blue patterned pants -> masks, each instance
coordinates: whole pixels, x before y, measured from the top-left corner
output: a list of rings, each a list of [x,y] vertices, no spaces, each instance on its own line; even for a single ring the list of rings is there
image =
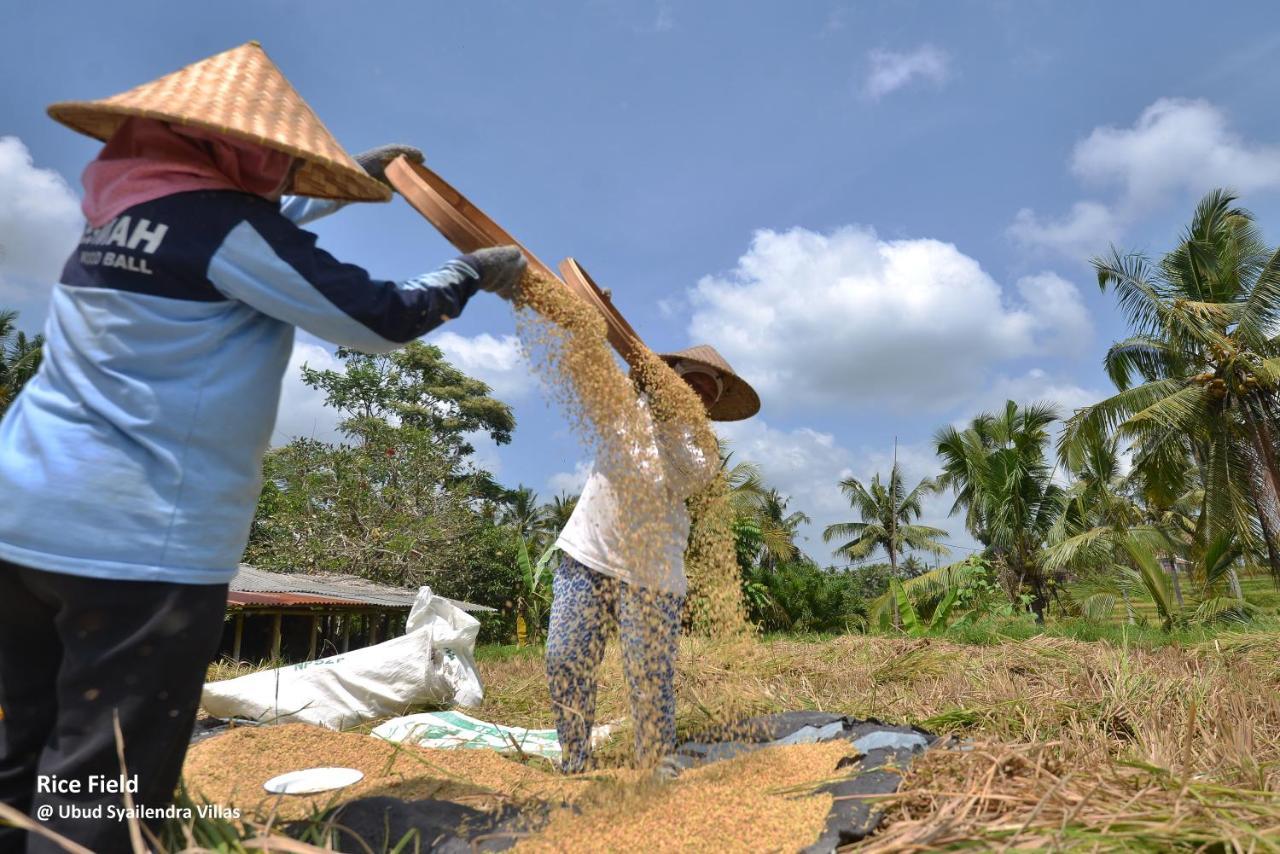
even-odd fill
[[[590,756],[590,733],[594,722],[598,668],[604,654],[607,630],[615,620],[618,625],[623,661],[635,731],[637,764],[650,765],[674,750],[676,737],[674,680],[683,596],[634,586],[596,572],[566,555],[553,577],[553,597],[546,653],[546,666],[565,772],[584,771]]]

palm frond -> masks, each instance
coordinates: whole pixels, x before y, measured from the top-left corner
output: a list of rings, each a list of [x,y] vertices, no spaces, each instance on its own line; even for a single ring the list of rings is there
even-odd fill
[[[1244,600],[1231,597],[1211,597],[1201,602],[1194,613],[1193,618],[1198,623],[1223,622],[1231,622],[1236,623],[1245,622],[1256,612],[1257,608]]]
[[[1109,620],[1115,609],[1117,598],[1115,594],[1106,592],[1093,594],[1080,601],[1081,614],[1087,619],[1094,622],[1103,622]]]

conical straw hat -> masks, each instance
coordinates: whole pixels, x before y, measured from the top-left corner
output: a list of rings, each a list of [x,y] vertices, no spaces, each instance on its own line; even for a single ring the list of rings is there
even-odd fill
[[[287,191],[313,197],[363,201],[388,201],[391,197],[390,190],[367,174],[341,146],[255,40],[120,94],[96,101],[72,101],[56,103],[48,108],[49,116],[73,129],[100,140],[107,140],[127,117],[135,116],[194,126],[285,152],[304,161]]]
[[[735,373],[727,361],[710,345],[698,345],[678,352],[659,354],[659,357],[673,366],[680,362],[693,362],[714,370],[721,375],[724,388],[720,398],[708,409],[708,417],[717,421],[733,421],[749,418],[759,411],[761,404],[757,393],[747,382]]]

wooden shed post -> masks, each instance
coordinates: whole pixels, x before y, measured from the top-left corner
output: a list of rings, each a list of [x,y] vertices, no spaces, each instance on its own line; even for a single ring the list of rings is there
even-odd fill
[[[278,661],[281,655],[282,619],[282,612],[276,612],[273,616],[271,650],[271,656],[273,661]]]
[[[342,624],[342,633],[341,650],[344,654],[350,650],[350,639],[352,616],[348,613],[344,613],[341,618]]]
[[[309,661],[315,659],[317,650],[317,641],[319,630],[320,615],[312,615],[309,636],[309,649],[307,659]]]
[[[370,623],[369,638],[368,646],[372,646],[378,644],[378,636],[381,619],[381,614],[371,613],[368,618]]]
[[[242,642],[245,616],[242,610],[235,616],[234,636],[232,656],[233,661],[238,663],[241,659]]]

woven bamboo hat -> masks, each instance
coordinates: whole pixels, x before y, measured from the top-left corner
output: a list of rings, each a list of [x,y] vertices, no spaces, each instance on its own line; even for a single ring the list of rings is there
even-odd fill
[[[136,116],[196,127],[285,152],[303,161],[287,191],[297,195],[359,201],[388,201],[391,197],[390,190],[367,174],[341,146],[255,40],[124,92],[101,100],[60,102],[48,107],[49,116],[72,129],[105,142],[127,118]]]
[[[698,345],[678,352],[658,354],[660,358],[676,368],[681,362],[693,363],[712,370],[719,374],[723,383],[723,390],[719,398],[708,410],[708,416],[715,421],[733,421],[746,419],[756,414],[761,406],[758,394],[747,382],[735,373],[727,361],[710,345]]]

